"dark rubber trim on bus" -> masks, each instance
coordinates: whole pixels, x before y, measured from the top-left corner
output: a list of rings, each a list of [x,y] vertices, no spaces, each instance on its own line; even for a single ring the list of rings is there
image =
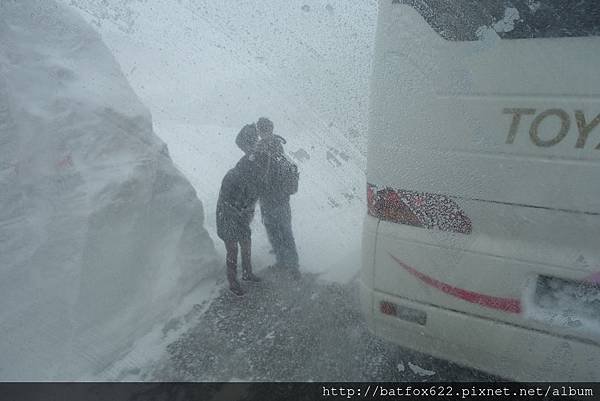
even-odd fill
[[[588,338],[565,334],[561,334],[513,322],[499,320],[487,316],[475,314],[452,308],[445,307],[424,301],[420,300],[417,300],[380,290],[373,290],[373,293],[377,293],[383,295],[399,299],[404,301],[408,301],[415,304],[420,304],[432,308],[437,308],[446,310],[450,312],[470,317],[471,318],[488,321],[498,325],[503,325],[531,331],[557,338],[578,342],[584,344],[595,346],[600,346],[599,342]]]
[[[458,199],[470,201],[475,201],[506,205],[513,206],[525,207],[529,208],[540,209],[570,213],[576,214],[580,214],[596,216],[600,216],[600,212],[591,212],[583,211],[568,209],[547,207],[545,206],[533,205],[511,202],[498,201],[482,199],[475,198],[471,198],[456,196],[451,196],[447,195],[448,197]]]

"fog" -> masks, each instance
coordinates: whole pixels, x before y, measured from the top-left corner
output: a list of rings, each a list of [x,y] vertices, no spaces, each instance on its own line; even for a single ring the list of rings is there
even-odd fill
[[[303,272],[319,274],[326,280],[348,282],[359,269],[360,227],[364,202],[364,154],[370,64],[376,12],[374,1],[355,6],[341,0],[328,3],[236,2],[235,7],[220,2],[114,1],[38,1],[25,4],[2,2],[2,123],[3,157],[2,196],[3,232],[2,251],[3,315],[2,319],[3,357],[0,374],[3,379],[78,379],[104,376],[123,353],[156,351],[159,356],[167,340],[148,345],[153,332],[162,330],[170,316],[189,313],[191,306],[214,297],[222,279],[225,250],[215,231],[215,210],[221,179],[242,155],[233,140],[241,127],[265,115],[275,123],[275,132],[288,140],[286,150],[300,168],[300,191],[292,199],[294,229]],[[258,273],[274,261],[259,215],[253,222],[253,262]]]

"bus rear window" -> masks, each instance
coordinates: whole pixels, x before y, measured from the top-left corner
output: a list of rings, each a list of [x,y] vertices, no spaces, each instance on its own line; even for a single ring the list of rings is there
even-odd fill
[[[395,4],[405,4],[413,6],[444,39],[454,41],[477,41],[486,29],[492,29],[503,39],[521,39],[600,36],[600,1],[595,0],[437,0],[391,0]]]

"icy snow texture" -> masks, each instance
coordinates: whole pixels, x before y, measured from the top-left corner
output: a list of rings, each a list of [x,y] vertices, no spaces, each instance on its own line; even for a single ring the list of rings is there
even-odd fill
[[[216,265],[213,243],[204,228],[203,208],[192,187],[174,167],[163,142],[154,135],[149,113],[136,97],[115,61],[96,33],[72,10],[51,0],[25,1],[0,0],[0,306],[0,380],[80,379],[92,376],[124,352],[133,340],[172,309],[193,286],[213,273]]]
[[[168,143],[173,160],[194,186],[206,209],[206,228],[212,235],[223,260],[224,246],[215,233],[215,211],[221,179],[243,154],[234,143],[235,136],[243,125],[265,115],[273,120],[276,132],[288,140],[286,149],[298,164],[301,174],[299,191],[291,199],[294,232],[300,256],[301,270],[324,274],[324,278],[341,281],[351,278],[360,266],[360,239],[362,220],[365,214],[365,159],[345,135],[341,121],[346,120],[352,127],[359,120],[366,124],[366,114],[359,110],[367,105],[368,81],[377,7],[374,2],[352,2],[333,0],[323,3],[309,0],[294,4],[277,0],[247,0],[234,2],[173,0],[64,0],[96,26],[141,99],[152,110],[155,132]],[[258,210],[253,223],[253,261],[257,271],[274,261]],[[123,19],[104,15],[133,15],[131,29],[122,30]],[[310,12],[301,11],[302,4],[310,4]],[[357,127],[357,136],[367,134]]]
[[[256,119],[256,103],[262,106],[260,98],[271,97],[271,91],[253,91],[264,79],[276,84],[285,83],[275,90],[286,97],[288,102],[310,107],[320,119],[342,131],[357,145],[365,147],[368,109],[368,89],[377,13],[375,0],[350,2],[342,0],[291,2],[276,0],[238,0],[234,2],[207,0],[62,0],[83,11],[88,19],[98,27],[108,45],[132,80],[132,84],[156,117],[156,112],[149,103],[159,102],[170,95],[170,88],[176,86],[181,99],[163,100],[160,109],[180,120],[191,115],[199,119],[209,119],[222,125],[235,122],[239,115]],[[153,74],[158,70],[172,71],[171,80],[157,87],[147,80],[150,74],[152,79],[161,78]],[[150,67],[144,56],[152,53]],[[262,108],[263,113],[273,114],[272,110]],[[143,89],[136,85],[144,80]],[[309,11],[304,11],[302,5],[308,5]]]
[[[520,19],[519,13],[517,9],[513,7],[506,7],[503,19],[495,23],[493,27],[496,32],[509,32],[515,29],[515,22]]]

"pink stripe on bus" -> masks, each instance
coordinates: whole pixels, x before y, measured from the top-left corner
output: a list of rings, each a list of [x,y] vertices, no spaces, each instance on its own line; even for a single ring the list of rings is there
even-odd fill
[[[519,299],[497,297],[485,294],[475,292],[452,286],[446,283],[437,280],[416,270],[412,267],[406,264],[394,256],[390,252],[390,257],[394,259],[400,266],[426,284],[439,290],[447,294],[463,300],[489,308],[495,309],[510,313],[521,313],[521,303]]]

